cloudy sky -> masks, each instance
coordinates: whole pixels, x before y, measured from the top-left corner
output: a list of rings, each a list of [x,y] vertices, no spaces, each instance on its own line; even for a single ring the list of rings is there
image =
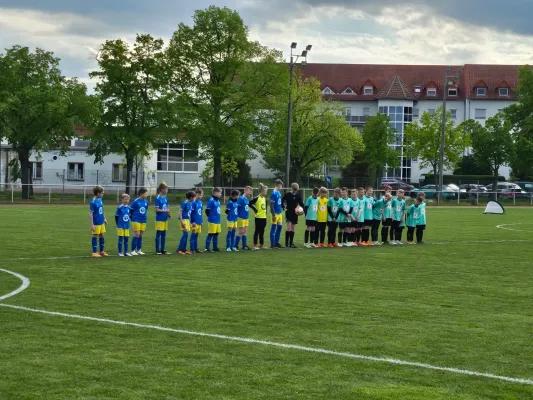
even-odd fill
[[[64,75],[78,77],[92,86],[87,77],[89,71],[95,68],[93,52],[104,40],[118,38],[130,40],[138,33],[148,32],[167,40],[180,22],[190,23],[194,10],[207,7],[211,4],[230,7],[239,11],[250,30],[251,37],[269,46],[286,51],[292,40],[302,45],[313,44],[309,62],[368,63],[461,64],[466,63],[533,64],[533,24],[529,21],[533,11],[533,0],[405,0],[401,2],[389,0],[118,0],[0,0],[0,48],[10,47],[16,44],[53,50],[62,60]]]

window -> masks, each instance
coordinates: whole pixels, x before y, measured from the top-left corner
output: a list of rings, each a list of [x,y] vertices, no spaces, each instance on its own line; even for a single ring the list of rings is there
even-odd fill
[[[42,162],[30,162],[30,166],[31,176],[32,180],[41,180],[43,179],[43,175]]]
[[[506,97],[504,96],[509,96],[509,89],[507,88],[499,88],[499,96]]]
[[[475,109],[475,119],[485,119],[486,117],[486,109]]]
[[[450,109],[452,119],[457,119],[457,109]]]
[[[427,96],[435,97],[437,94],[437,89],[435,88],[428,88],[427,91]]]
[[[363,107],[363,116],[370,116],[370,109],[369,107],[365,107],[364,109]]]
[[[373,87],[371,86],[364,86],[364,95],[372,95],[373,93]]]
[[[476,89],[476,95],[479,96],[486,96],[487,89],[484,87],[479,87],[477,88]]]
[[[351,117],[351,108],[345,108],[345,116],[347,117]]]
[[[421,93],[421,86],[415,86],[414,91],[416,93]]]
[[[345,89],[342,93],[343,94],[354,94],[354,91],[350,88]]]
[[[113,168],[112,181],[115,182],[124,182],[126,181],[127,173],[127,167],[121,164],[113,164]]]
[[[328,87],[327,87],[323,90],[323,94],[334,94],[334,92]]]
[[[83,181],[84,179],[84,163],[68,163],[67,180],[72,181]]]
[[[433,116],[435,112],[435,109],[428,109],[427,111],[431,117],[432,116]]]
[[[419,109],[417,108],[413,108],[413,118],[419,118]]]
[[[180,172],[198,172],[198,162],[199,160],[198,149],[191,148],[186,144],[169,143],[158,150],[157,167],[157,171]]]
[[[457,96],[457,89],[448,89],[448,96]]]

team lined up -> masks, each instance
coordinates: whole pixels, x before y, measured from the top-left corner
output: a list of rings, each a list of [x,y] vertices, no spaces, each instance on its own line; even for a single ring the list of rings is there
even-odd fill
[[[339,247],[368,246],[386,244],[401,245],[403,230],[407,225],[407,244],[414,244],[415,230],[417,243],[423,243],[423,234],[426,227],[426,207],[423,194],[419,195],[414,204],[407,209],[402,189],[394,199],[389,189],[381,199],[375,199],[372,187],[351,190],[337,188],[330,199],[326,188],[315,188],[304,204],[299,193],[299,185],[294,183],[291,190],[282,197],[281,192],[283,183],[278,179],[270,197],[271,226],[270,233],[270,249],[282,248],[280,241],[283,225],[283,210],[287,221],[285,236],[285,247],[295,248],[294,241],[295,229],[300,216],[305,216],[306,229],[304,237],[305,247]],[[267,187],[261,184],[258,196],[252,199],[252,187],[246,187],[242,194],[236,190],[232,191],[225,210],[227,231],[225,251],[232,252],[242,250],[258,250],[265,247],[264,235],[267,224]],[[202,188],[188,192],[179,210],[178,219],[182,235],[176,251],[182,255],[200,253],[198,238],[202,231],[204,211],[207,217],[207,234],[204,252],[219,252],[219,237],[222,232],[221,189],[215,188],[204,209]],[[137,198],[129,205],[130,197],[126,194],[121,196],[122,204],[118,206],[115,215],[117,230],[119,256],[132,256],[143,255],[143,235],[146,230],[148,207],[148,191],[140,188]],[[105,190],[101,187],[95,187],[89,210],[92,238],[92,257],[106,257],[104,237],[107,221],[104,214],[102,198]],[[167,196],[168,186],[163,182],[159,187],[155,202],[156,224],[155,251],[157,255],[167,254],[166,239],[171,213]],[[255,229],[253,237],[253,247],[248,247],[248,230],[250,218],[250,208],[255,214]],[[135,233],[129,250],[130,226]],[[380,225],[381,225],[381,243],[378,239]],[[325,245],[326,229],[328,241]]]

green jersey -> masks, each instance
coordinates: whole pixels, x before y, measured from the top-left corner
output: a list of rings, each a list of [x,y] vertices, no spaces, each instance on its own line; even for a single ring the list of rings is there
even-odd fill
[[[402,218],[406,208],[405,200],[400,200],[396,198],[391,201],[392,213],[392,217],[394,221],[403,221],[403,218]]]
[[[352,203],[351,199],[347,198],[345,199],[341,199],[340,208],[341,212],[339,214],[338,223],[343,223],[350,222],[351,220]]]
[[[357,222],[362,223],[363,223],[365,219],[366,203],[364,197],[358,199],[359,213],[359,217]]]
[[[319,200],[318,198],[313,198],[311,195],[306,201],[305,206],[307,210],[306,216],[306,220],[313,221],[317,221],[317,217]]]
[[[392,201],[391,201],[387,203],[384,212],[384,217],[387,219],[392,219],[393,217]],[[382,200],[384,198],[383,196]]]
[[[339,197],[336,201],[334,197],[331,197],[328,201],[328,222],[334,221],[330,214],[330,210],[333,215],[335,219],[338,219],[338,216],[342,201]]]
[[[418,206],[417,208],[414,204],[409,207],[409,208],[407,212],[407,226],[410,227],[414,227],[416,226],[416,222],[418,218]]]
[[[384,210],[386,209],[387,205],[387,204],[384,199],[381,199],[373,203],[373,219],[376,220],[382,220],[384,215]]]
[[[416,220],[416,225],[426,225],[426,205],[425,203],[421,203],[418,207],[419,210],[418,217]]]
[[[373,220],[373,205],[375,201],[374,197],[368,196],[364,196],[365,205],[364,220]]]
[[[357,221],[357,217],[359,212],[359,199],[354,200],[352,199],[351,198],[352,210],[352,221]]]

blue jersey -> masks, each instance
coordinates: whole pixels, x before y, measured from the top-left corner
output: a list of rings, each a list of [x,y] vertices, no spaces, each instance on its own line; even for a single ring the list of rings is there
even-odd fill
[[[183,220],[189,220],[191,219],[191,215],[192,207],[193,203],[188,201],[189,200],[186,200],[182,202],[180,210],[181,210]]]
[[[116,216],[118,217],[117,222],[117,228],[122,229],[130,229],[130,206],[126,205],[120,205],[117,209],[115,215]]]
[[[237,202],[238,208],[238,217],[239,219],[248,220],[249,218],[249,199],[245,196],[243,195],[238,198]]]
[[[93,199],[95,198],[93,198],[90,203],[90,210],[92,213],[92,219],[93,225],[97,226],[99,225],[103,225],[104,223],[105,217],[104,219],[103,203],[102,198]]]
[[[227,221],[232,222],[236,222],[238,219],[238,200],[234,200],[230,199],[227,204],[226,206],[227,214]]]
[[[203,208],[203,204],[201,200],[196,200],[192,203],[191,216],[191,223],[197,224],[198,225],[202,225],[203,221],[203,214],[202,216]]]
[[[131,209],[133,213],[132,216],[132,221],[138,223],[146,223],[147,221],[147,213],[149,204],[148,200],[137,198],[131,205]]]
[[[274,190],[271,195],[271,203],[273,210],[273,214],[281,214],[283,210],[282,207],[282,197],[280,192],[276,190]]]
[[[155,202],[155,207],[160,209],[161,210],[169,210],[169,205],[167,197],[159,195],[156,199]],[[163,222],[167,221],[168,219],[168,213],[166,212],[157,212],[156,210],[156,221]]]
[[[208,223],[215,224],[221,224],[221,220],[220,199],[215,197],[211,197],[208,202],[206,207],[206,211],[209,210],[208,219]]]

